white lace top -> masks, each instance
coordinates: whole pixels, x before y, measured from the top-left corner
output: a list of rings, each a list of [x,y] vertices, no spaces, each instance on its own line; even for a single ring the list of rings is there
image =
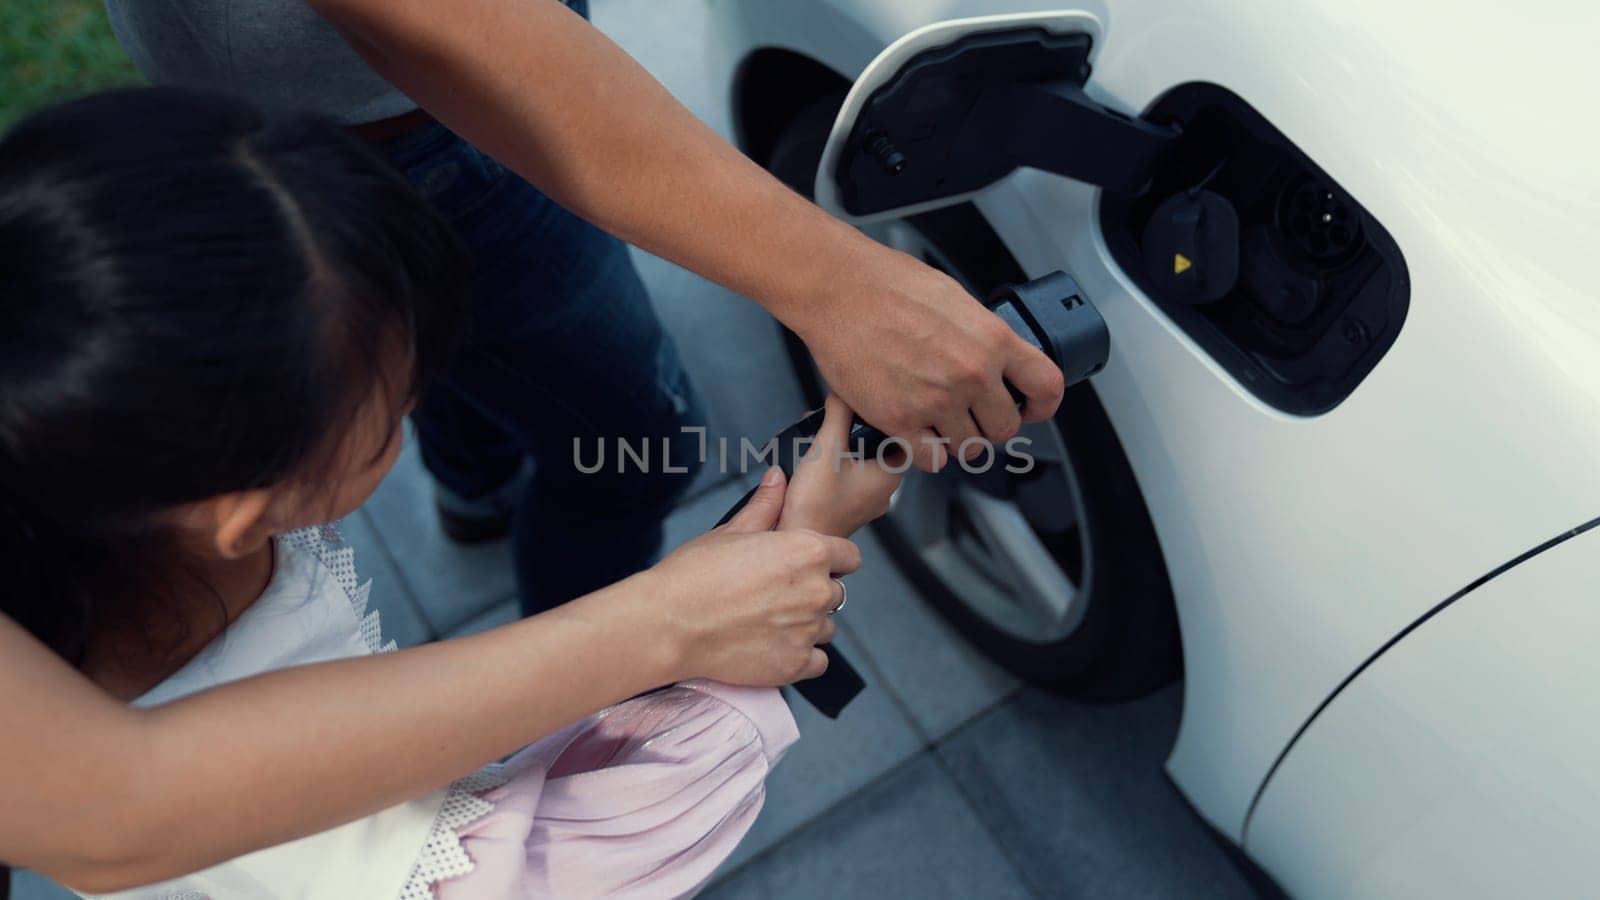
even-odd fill
[[[190,875],[138,889],[99,896],[111,900],[264,900],[271,898],[432,900],[434,882],[471,872],[473,864],[458,842],[457,831],[494,808],[476,794],[503,781],[493,765],[449,787],[344,826],[250,854]],[[379,612],[367,610],[370,584],[358,584],[352,549],[331,525],[290,533],[279,538],[276,569],[265,593],[224,632],[180,670],[134,702],[152,707],[219,684],[280,668],[390,651],[396,644],[382,641]]]

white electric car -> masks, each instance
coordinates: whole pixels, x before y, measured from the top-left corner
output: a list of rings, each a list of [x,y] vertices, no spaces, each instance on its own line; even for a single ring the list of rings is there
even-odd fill
[[[791,184],[881,239],[942,267],[976,293],[1062,269],[1103,314],[1113,338],[1109,366],[1068,393],[1056,422],[1031,432],[1040,466],[1024,476],[948,474],[908,479],[881,531],[892,552],[957,628],[1002,665],[1038,684],[1097,699],[1134,696],[1185,673],[1185,713],[1167,771],[1203,818],[1295,897],[1594,896],[1600,809],[1600,315],[1600,132],[1593,108],[1600,7],[1547,0],[1512,5],[1335,0],[1095,0],[1049,5],[1021,0],[732,0],[718,3],[715,48],[743,149]],[[801,377],[817,388],[802,346],[792,343]]]

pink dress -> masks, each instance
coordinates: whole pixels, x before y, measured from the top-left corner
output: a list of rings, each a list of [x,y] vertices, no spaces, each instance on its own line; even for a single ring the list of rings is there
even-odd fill
[[[178,878],[109,895],[109,900],[519,900],[530,898],[678,897],[695,893],[734,849],[761,809],[767,773],[799,736],[793,719],[777,690],[692,681],[645,695],[595,713],[450,786],[345,825],[255,852]],[[200,654],[135,703],[149,707],[263,671],[394,650],[356,575],[352,550],[331,527],[280,536],[277,568],[265,593]]]
[[[766,774],[799,735],[791,714],[776,690],[693,681],[628,701],[543,739],[513,756],[504,766],[505,783],[480,794],[494,808],[458,831],[461,847],[473,861],[473,872],[434,884],[438,900],[517,898],[681,897],[694,894],[738,845],[762,806]]]

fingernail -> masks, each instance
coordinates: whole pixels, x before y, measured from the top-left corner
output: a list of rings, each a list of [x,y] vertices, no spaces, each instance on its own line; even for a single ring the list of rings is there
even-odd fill
[[[779,483],[781,475],[781,469],[776,466],[771,466],[766,471],[760,483],[765,486],[773,486]]]

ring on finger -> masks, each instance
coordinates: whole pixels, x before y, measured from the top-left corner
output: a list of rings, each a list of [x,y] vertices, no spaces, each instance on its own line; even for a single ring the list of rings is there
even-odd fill
[[[830,579],[839,586],[841,595],[839,601],[836,606],[829,610],[827,614],[831,616],[835,615],[845,607],[848,597],[847,589],[845,583],[839,578],[835,577]]]

